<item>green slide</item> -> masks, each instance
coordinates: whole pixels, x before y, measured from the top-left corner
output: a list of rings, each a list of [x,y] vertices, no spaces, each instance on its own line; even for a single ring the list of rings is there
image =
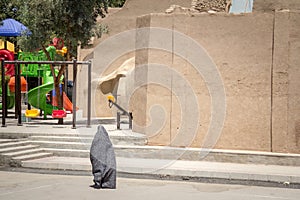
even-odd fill
[[[14,107],[14,98],[15,100],[14,96],[7,96],[7,108],[10,109]],[[0,103],[0,109],[2,109],[2,103]]]
[[[14,107],[15,101],[14,102],[15,98],[14,96],[10,94],[9,90],[8,89],[7,100],[7,108],[10,109]],[[2,94],[2,88],[0,88],[0,94]],[[0,103],[0,109],[2,109],[2,103]]]
[[[57,109],[56,107],[51,105],[46,102],[46,94],[54,89],[53,86],[53,80],[44,84],[32,89],[28,92],[28,103],[32,105],[34,107],[43,110],[45,115],[51,115],[53,110],[53,109]]]

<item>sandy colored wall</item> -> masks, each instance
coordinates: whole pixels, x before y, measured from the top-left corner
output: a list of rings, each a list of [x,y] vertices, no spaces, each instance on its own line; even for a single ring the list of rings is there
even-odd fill
[[[299,12],[277,12],[275,13],[259,13],[236,16],[223,14],[213,15],[196,15],[192,16],[176,15],[152,14],[148,22],[142,16],[137,22],[140,27],[144,23],[150,23],[150,26],[167,28],[181,32],[197,41],[206,51],[216,65],[222,78],[226,94],[226,116],[223,129],[215,148],[230,149],[242,149],[251,150],[299,153],[299,70],[298,66],[299,60],[299,16]],[[167,81],[169,89],[150,84],[142,89],[139,99],[146,94],[148,98],[138,102],[139,106],[132,108],[138,129],[148,135],[150,144],[159,145],[186,146],[189,141],[185,141],[186,137],[190,138],[190,130],[178,131],[182,121],[181,115],[185,112],[193,113],[189,106],[181,97],[187,96],[186,87],[192,87],[198,99],[198,104],[200,115],[200,124],[191,146],[200,147],[202,146],[210,125],[211,101],[210,95],[203,77],[194,70],[192,65],[188,61],[188,53],[184,59],[173,54],[175,53],[152,49],[144,53],[136,67],[139,71],[138,64],[149,64],[148,68],[142,68],[143,72],[139,72],[139,79],[151,79],[151,73],[165,73],[165,80],[172,79],[172,74],[165,71],[151,71],[151,63],[160,63],[166,65],[180,73],[189,82],[191,86],[177,85],[175,81]],[[151,106],[158,103],[162,105],[166,114],[163,128],[154,134],[146,128],[142,129],[139,127],[151,124],[150,111]],[[171,35],[163,40],[166,42],[175,43]],[[179,89],[182,93],[178,95],[171,94]],[[187,117],[184,121],[194,120]]]
[[[253,11],[256,12],[270,12],[276,10],[281,10],[285,9],[292,10],[299,10],[300,8],[300,1],[298,0],[254,0],[253,7]]]
[[[79,60],[91,60],[93,64],[93,72],[92,77],[94,81],[92,85],[92,91],[97,91],[92,93],[92,116],[103,117],[113,117],[115,112],[108,108],[105,95],[102,94],[97,85],[97,79],[102,75],[106,75],[119,66],[126,60],[135,55],[134,52],[130,52],[126,55],[120,55],[120,58],[115,59],[115,61],[107,66],[102,65],[105,61],[105,54],[99,53],[101,50],[99,44],[107,39],[107,38],[115,36],[116,34],[136,28],[136,20],[138,16],[153,13],[165,12],[165,10],[174,4],[186,7],[190,7],[191,3],[191,0],[151,0],[153,1],[145,0],[127,0],[122,9],[114,9],[107,17],[100,20],[99,22],[108,26],[109,33],[94,41],[94,44],[91,48],[81,49]],[[78,91],[81,91],[81,95],[78,95],[77,101],[78,105],[83,111],[83,115],[86,116],[87,111],[86,110],[87,104],[85,96],[87,95],[87,87],[85,83],[87,82],[87,71],[80,68],[78,75],[79,84],[78,85]],[[120,43],[107,49],[114,52],[116,48],[121,48],[122,44]]]
[[[102,19],[99,19],[99,23],[103,24],[108,26],[108,34],[103,34],[102,37],[94,41],[94,45],[90,48],[82,49],[81,55],[81,59],[85,59],[89,54],[93,52],[95,47],[101,42],[110,37],[121,32],[136,28],[136,19],[138,16],[153,13],[164,13],[170,6],[174,4],[179,5],[185,7],[191,7],[191,0],[150,0],[152,1],[146,0],[126,0],[124,6],[120,10],[113,9],[111,13],[106,17]]]
[[[299,66],[300,60],[299,56],[300,48],[300,12],[286,12],[276,12],[275,17],[274,46],[274,55],[272,95],[273,95],[272,104],[272,121],[273,119],[272,127],[273,151],[294,152],[299,152],[300,138],[300,131],[299,127],[300,121],[300,111],[299,98],[300,92],[299,81],[300,73]]]
[[[108,108],[106,98],[99,90],[97,80],[100,75],[108,74],[122,64],[127,59],[135,56],[136,70],[127,78],[122,79],[123,83],[132,82],[133,86],[138,88],[134,93],[124,98],[124,102],[130,99],[129,108],[133,113],[134,119],[134,130],[148,135],[150,145],[159,145],[205,147],[207,134],[211,124],[211,114],[213,110],[212,99],[207,80],[188,62],[190,54],[190,48],[189,44],[181,46],[185,55],[179,56],[174,53],[177,47],[173,31],[178,31],[195,40],[204,49],[215,64],[222,80],[226,97],[226,113],[222,132],[217,141],[215,148],[300,153],[300,104],[299,69],[300,39],[299,0],[281,1],[256,0],[254,4],[254,13],[241,15],[229,15],[224,13],[212,14],[195,14],[187,12],[186,14],[147,14],[154,12],[164,12],[165,8],[172,4],[186,3],[185,8],[189,5],[190,1],[167,2],[162,0],[162,4],[151,4],[147,1],[131,0],[120,10],[105,19],[111,26],[110,36],[135,27],[160,27],[170,29],[169,35],[159,38],[159,42],[168,44],[172,50],[168,51],[161,49],[144,49],[135,51],[138,47],[152,43],[157,39],[147,32],[129,37],[131,41],[121,41],[105,46],[105,43],[100,43],[89,56],[93,63],[92,106],[93,116],[102,117],[113,116],[115,111]],[[83,84],[78,85],[80,93],[78,102],[84,108],[85,100],[79,101],[87,94]],[[192,122],[198,113],[200,118],[195,134]],[[154,78],[164,83],[164,87],[157,84],[149,83]],[[86,71],[82,68],[79,74],[80,79],[84,80]],[[197,96],[197,101],[191,106],[190,96]],[[177,81],[176,72],[185,81]],[[130,48],[132,50],[124,54],[118,53]],[[168,67],[159,69],[153,63]],[[110,54],[118,54],[113,60]],[[156,105],[160,105],[162,109],[157,109]],[[141,86],[141,82],[149,82]],[[210,63],[203,62],[203,66]],[[214,85],[219,83],[209,82]],[[192,94],[189,88],[193,89]]]

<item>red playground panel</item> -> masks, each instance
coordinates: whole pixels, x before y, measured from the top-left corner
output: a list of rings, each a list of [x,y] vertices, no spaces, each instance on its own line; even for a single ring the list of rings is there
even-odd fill
[[[67,113],[63,110],[53,110],[52,113],[52,117],[55,118],[62,118],[66,117]]]

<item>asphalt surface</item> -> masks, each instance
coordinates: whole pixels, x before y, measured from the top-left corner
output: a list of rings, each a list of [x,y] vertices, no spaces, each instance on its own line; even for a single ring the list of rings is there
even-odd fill
[[[88,186],[92,184],[92,176],[83,176],[57,175],[0,171],[0,199],[18,200],[27,199],[33,200],[56,199],[72,200],[79,199],[112,199],[148,200],[152,199],[163,200],[177,200],[181,199],[190,200],[203,199],[208,200],[212,199],[231,200],[237,199],[250,200],[298,200],[300,196],[300,189],[295,189],[279,188],[235,185],[221,184],[209,184],[190,182],[157,180],[117,178],[117,190],[103,189],[97,190]]]

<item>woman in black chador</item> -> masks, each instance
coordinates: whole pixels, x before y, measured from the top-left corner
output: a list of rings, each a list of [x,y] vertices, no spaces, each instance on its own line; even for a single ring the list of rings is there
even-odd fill
[[[110,140],[107,132],[103,126],[99,125],[96,133],[92,142],[92,143],[90,151],[90,159],[92,166],[92,172],[94,176],[94,183],[91,187],[98,189],[103,188],[115,189],[116,187],[116,162],[114,150],[112,144]]]

